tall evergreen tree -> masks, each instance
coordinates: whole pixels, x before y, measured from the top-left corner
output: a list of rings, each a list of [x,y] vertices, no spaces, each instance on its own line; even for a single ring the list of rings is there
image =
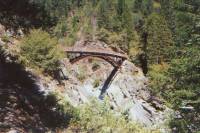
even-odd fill
[[[145,27],[146,25],[146,32],[148,36],[147,39],[147,49],[146,54],[147,52],[149,62],[152,63],[161,63],[161,62],[169,60],[169,50],[173,43],[172,38],[171,32],[170,31],[168,27],[167,28],[167,23],[164,18],[161,15],[154,13],[148,17],[147,21]]]
[[[144,15],[146,16],[151,14],[153,10],[153,0],[135,0],[133,8],[134,13],[135,12],[140,12]]]
[[[184,0],[180,1],[176,0],[174,4],[175,5],[176,15],[176,41],[180,46],[186,43],[188,43],[188,41],[192,42],[191,39],[193,38],[191,38],[194,34],[198,33],[198,28],[197,28],[199,24],[200,8],[200,2],[198,0],[194,0],[190,1]],[[196,40],[195,38],[194,40]]]
[[[140,11],[142,7],[142,0],[135,0],[134,2],[133,11],[136,12]]]
[[[99,27],[106,27],[109,22],[109,15],[108,17],[109,7],[108,9],[109,5],[108,7],[108,1],[106,0],[102,0],[99,2],[98,13],[98,23]]]
[[[117,14],[120,16],[122,16],[123,13],[125,8],[125,0],[118,0],[117,5]]]
[[[161,0],[161,11],[166,20],[168,24],[168,26],[172,32],[172,33],[174,40],[176,36],[175,33],[176,28],[175,23],[176,19],[175,21],[175,15],[174,4],[173,0]]]
[[[127,35],[127,44],[126,44],[128,49],[131,49],[129,47],[129,43],[133,38],[134,34],[133,36],[134,29],[133,20],[131,11],[129,7],[127,6],[129,5],[125,5],[124,11],[122,15],[122,26],[124,30],[125,28]]]

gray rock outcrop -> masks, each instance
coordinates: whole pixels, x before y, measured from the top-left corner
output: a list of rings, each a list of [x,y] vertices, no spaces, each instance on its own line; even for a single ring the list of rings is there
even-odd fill
[[[163,107],[160,110],[153,105],[156,101],[152,100],[150,101],[151,96],[147,86],[148,84],[148,80],[143,74],[141,70],[129,61],[125,61],[121,68],[112,82],[110,86],[106,92],[106,96],[108,97],[111,104],[116,112],[127,113],[130,119],[138,122],[148,127],[154,128],[159,127],[164,123],[171,111],[171,110],[166,107],[160,103],[156,103],[159,108],[159,106]],[[67,64],[66,65],[68,70],[69,80],[63,81],[65,85],[63,92],[64,95],[72,105],[77,106],[90,101],[91,97],[99,98],[104,81],[112,70],[112,66],[107,63],[98,60],[92,61],[89,58],[89,61],[87,60],[80,61],[79,63],[72,65],[66,60]],[[78,78],[82,70],[84,77],[84,81],[80,81]],[[99,65],[99,68],[93,72],[92,66],[93,67],[94,63]],[[94,85],[98,81],[98,86]]]

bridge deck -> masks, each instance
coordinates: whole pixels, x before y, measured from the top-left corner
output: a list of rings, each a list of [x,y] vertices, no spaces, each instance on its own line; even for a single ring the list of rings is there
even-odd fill
[[[97,48],[99,49],[84,48],[75,48],[71,47],[69,48],[64,48],[65,53],[66,52],[73,53],[79,53],[88,54],[97,55],[101,55],[115,57],[126,59],[129,57],[125,54],[118,53],[110,50],[105,49],[101,48],[103,49]]]

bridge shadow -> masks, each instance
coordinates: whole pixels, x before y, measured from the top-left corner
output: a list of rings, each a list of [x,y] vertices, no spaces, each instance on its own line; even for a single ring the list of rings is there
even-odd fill
[[[36,77],[27,72],[25,72],[21,66],[16,64],[12,64],[4,63],[1,57],[0,62],[0,133],[8,132],[11,128],[19,131],[17,132],[22,132],[43,133],[50,130],[54,130],[57,128],[61,129],[66,127],[69,123],[71,116],[70,114],[64,114],[59,111],[56,99],[53,95],[49,95],[45,96],[43,91],[41,91],[36,83]]]
[[[104,83],[99,97],[101,99],[103,99],[106,91],[110,86],[116,75],[119,69],[119,67],[114,67],[114,68]]]

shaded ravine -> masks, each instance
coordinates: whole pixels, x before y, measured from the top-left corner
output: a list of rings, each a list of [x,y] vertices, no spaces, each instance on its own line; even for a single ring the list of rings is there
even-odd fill
[[[54,130],[58,127],[60,129],[67,126],[71,117],[67,114],[63,114],[56,110],[58,107],[55,96],[49,95],[45,96],[36,83],[36,77],[35,77],[29,73],[24,71],[20,65],[15,64],[5,63],[1,58],[0,63],[0,132],[2,133],[6,132],[10,130],[16,130],[23,133],[24,132],[43,133],[50,130]]]

